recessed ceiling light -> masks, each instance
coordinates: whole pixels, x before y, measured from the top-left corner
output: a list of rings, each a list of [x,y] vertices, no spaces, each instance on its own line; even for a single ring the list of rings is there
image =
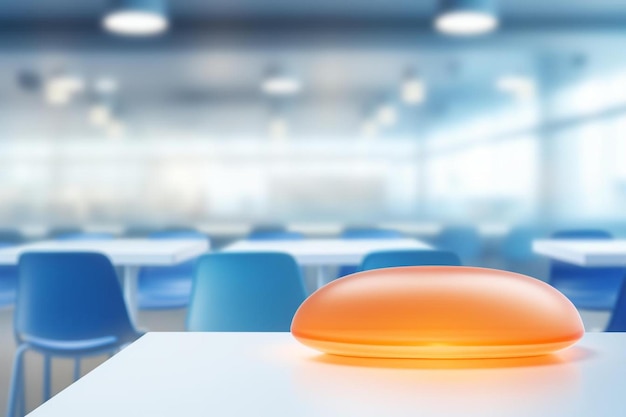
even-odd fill
[[[476,35],[487,33],[496,29],[498,25],[498,20],[496,16],[493,2],[490,0],[441,0],[440,5],[439,12],[435,20],[435,28],[439,31],[446,34],[467,36]]]
[[[132,36],[146,36],[159,34],[167,30],[169,24],[164,0],[119,0],[114,2],[115,5],[109,13],[103,18],[103,25],[105,29],[113,33]]]

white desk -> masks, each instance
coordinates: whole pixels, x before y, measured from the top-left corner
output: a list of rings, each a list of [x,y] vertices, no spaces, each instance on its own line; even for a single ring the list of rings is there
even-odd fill
[[[31,417],[135,417],[139,416],[162,417],[251,416],[266,417],[289,416],[308,417],[384,416],[543,417],[624,417],[623,381],[626,370],[626,333],[589,333],[575,346],[556,355],[514,360],[410,360],[342,358],[322,355],[299,344],[287,333],[150,333],[75,383],[30,414]]]
[[[195,258],[209,249],[209,240],[189,240],[167,239],[156,240],[142,239],[112,239],[110,240],[70,240],[46,241],[0,249],[0,264],[9,265],[17,265],[20,254],[31,251],[45,252],[68,251],[85,251],[102,253],[108,257],[115,266],[123,267],[123,287],[125,299],[131,319],[135,320],[138,308],[137,303],[138,271],[140,266],[171,266]]]
[[[318,288],[328,282],[327,268],[340,265],[358,265],[367,254],[374,251],[403,249],[433,249],[429,244],[413,239],[397,238],[399,239],[313,239],[291,240],[240,240],[224,248],[223,251],[230,252],[257,252],[261,251],[282,252],[292,255],[301,266],[311,266],[316,268],[317,284]]]
[[[595,267],[626,266],[626,240],[576,240],[554,239],[542,239],[533,241],[533,252],[561,261],[583,266]]]

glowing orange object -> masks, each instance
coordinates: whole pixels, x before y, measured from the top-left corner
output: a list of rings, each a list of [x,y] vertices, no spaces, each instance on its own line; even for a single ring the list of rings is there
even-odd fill
[[[327,353],[348,356],[405,358],[488,358],[534,356],[550,353],[570,346],[582,337],[584,331],[581,319],[573,304],[559,292],[544,282],[523,275],[497,270],[467,267],[428,266],[379,269],[354,274],[326,285],[312,295],[301,305],[293,320],[291,330],[295,338],[305,345]]]

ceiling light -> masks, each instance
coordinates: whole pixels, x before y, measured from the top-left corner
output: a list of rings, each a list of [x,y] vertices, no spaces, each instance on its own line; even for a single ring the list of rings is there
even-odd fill
[[[520,99],[529,99],[534,97],[536,92],[536,86],[534,80],[528,77],[517,75],[506,75],[499,78],[496,83],[496,86],[498,90],[504,93],[510,94]]]
[[[279,70],[274,69],[270,71],[261,84],[261,88],[264,93],[271,95],[292,95],[301,91],[301,84],[299,80]]]
[[[83,79],[73,74],[60,73],[51,77],[46,81],[44,94],[47,102],[52,105],[64,105],[68,103],[74,95],[83,91],[84,89],[84,83]]]
[[[386,126],[390,126],[394,125],[397,121],[397,114],[396,110],[394,106],[388,103],[381,105],[378,110],[377,115],[377,119],[381,125]]]
[[[426,95],[426,87],[423,81],[419,78],[412,74],[407,76],[402,85],[401,89],[401,93],[402,99],[405,103],[410,105],[414,105],[422,103],[425,99]]]
[[[496,29],[498,25],[498,20],[495,14],[495,8],[492,0],[440,0],[439,12],[435,20],[435,28],[440,32],[453,35],[477,35],[487,33]]]
[[[109,13],[104,18],[102,23],[105,29],[116,34],[135,36],[144,36],[155,35],[165,31],[168,27],[168,23],[165,0],[115,0],[114,5]]]

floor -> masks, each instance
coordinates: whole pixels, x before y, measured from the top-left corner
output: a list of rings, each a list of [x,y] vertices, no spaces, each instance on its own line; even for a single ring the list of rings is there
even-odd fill
[[[0,340],[0,416],[5,414],[13,356],[15,349],[15,345],[12,335],[12,321],[13,313],[12,309],[0,310],[0,335],[5,335]],[[184,330],[184,323],[186,310],[178,310],[141,312],[139,316],[139,327],[153,331],[179,331]],[[31,353],[26,355],[27,401],[27,407],[29,411],[37,407],[41,401],[42,383],[42,361],[40,356],[35,353]],[[53,363],[53,393],[59,392],[72,382],[73,360],[55,359]],[[608,319],[608,313],[600,312],[581,312],[587,331],[601,331]],[[82,368],[83,375],[102,363],[108,357],[96,357],[84,360]]]

